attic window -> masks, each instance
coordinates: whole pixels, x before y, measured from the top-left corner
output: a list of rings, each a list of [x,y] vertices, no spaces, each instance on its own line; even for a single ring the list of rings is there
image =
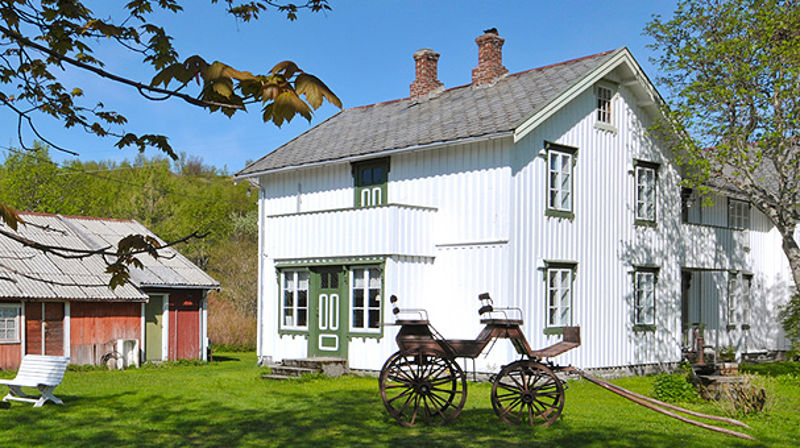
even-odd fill
[[[611,107],[612,91],[610,88],[602,86],[597,86],[596,90],[597,102],[597,122],[611,125],[612,110]]]

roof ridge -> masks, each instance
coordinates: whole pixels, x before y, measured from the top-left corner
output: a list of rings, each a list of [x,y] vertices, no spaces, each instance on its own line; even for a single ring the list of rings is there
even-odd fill
[[[72,219],[92,220],[99,221],[122,222],[135,222],[135,220],[131,219],[112,218],[104,217],[98,217],[78,215],[72,215],[56,213],[35,212],[29,211],[17,211],[18,214],[23,215],[39,216],[54,217],[62,217]]]
[[[546,65],[508,74],[504,77],[510,77],[517,76],[536,71],[539,71],[578,62],[584,60],[607,55],[619,50],[617,49],[613,49],[597,53],[551,64]],[[366,109],[368,108],[386,105],[406,100],[410,100],[411,96],[402,98],[364,105],[354,107],[342,110],[341,112],[352,110]],[[471,86],[473,82],[465,84],[451,87],[444,89],[441,93],[447,92]]]

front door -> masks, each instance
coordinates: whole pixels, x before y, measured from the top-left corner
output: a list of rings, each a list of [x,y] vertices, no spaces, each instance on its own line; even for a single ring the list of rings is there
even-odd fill
[[[25,311],[26,329],[26,354],[64,356],[64,302],[27,302]]]
[[[348,304],[347,297],[346,272],[342,266],[313,269],[311,277],[311,305],[309,326],[308,357],[324,357],[347,358],[347,330],[348,324],[346,319]]]
[[[145,338],[144,351],[145,361],[160,361],[164,359],[163,346],[163,330],[164,324],[163,320],[164,312],[164,301],[166,297],[161,295],[151,295],[149,300],[145,305]]]

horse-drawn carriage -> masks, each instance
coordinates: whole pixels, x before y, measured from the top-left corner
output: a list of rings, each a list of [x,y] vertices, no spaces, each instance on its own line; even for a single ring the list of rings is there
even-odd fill
[[[477,358],[489,344],[499,339],[509,339],[519,356],[518,360],[506,365],[492,377],[491,401],[494,411],[501,420],[509,424],[550,425],[556,421],[564,408],[566,383],[555,374],[562,372],[573,373],[613,393],[660,413],[703,428],[751,440],[749,435],[703,423],[677,414],[671,411],[745,427],[749,426],[736,420],[694,412],[635,393],[595,377],[577,368],[556,365],[548,360],[581,345],[580,327],[564,327],[561,341],[543,349],[532,350],[521,328],[523,322],[521,309],[515,308],[494,308],[489,293],[479,295],[482,305],[478,312],[484,327],[475,340],[445,339],[430,323],[426,311],[422,309],[400,309],[395,306],[393,311],[397,318],[395,325],[401,326],[396,338],[399,350],[388,358],[380,372],[379,385],[382,400],[388,412],[396,421],[405,426],[413,426],[420,422],[442,425],[452,421],[461,413],[467,398],[467,376],[457,362],[458,358]],[[395,305],[398,299],[393,295],[390,300]]]

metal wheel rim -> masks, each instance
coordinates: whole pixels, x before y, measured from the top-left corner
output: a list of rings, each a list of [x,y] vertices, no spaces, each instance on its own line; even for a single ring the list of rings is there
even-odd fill
[[[532,426],[538,424],[548,426],[555,422],[562,412],[564,404],[564,389],[562,383],[550,369],[536,361],[518,361],[503,368],[493,383],[491,397],[493,407],[499,418],[508,424],[516,425],[526,423]]]
[[[412,354],[397,352],[388,359],[382,368],[379,383],[382,401],[390,415],[403,426],[411,427],[421,422],[431,425],[443,425],[451,421],[459,415],[465,403],[467,394],[466,376],[457,363],[438,354],[421,352]]]

